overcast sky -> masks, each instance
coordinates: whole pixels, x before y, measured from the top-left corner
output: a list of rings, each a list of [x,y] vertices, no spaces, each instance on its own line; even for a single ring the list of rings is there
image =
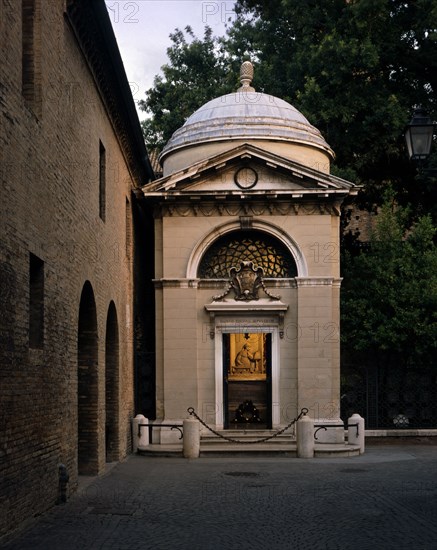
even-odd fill
[[[169,35],[177,27],[183,29],[189,24],[197,36],[202,37],[205,25],[209,25],[213,29],[213,33],[218,36],[225,34],[225,22],[235,17],[233,9],[234,5],[233,1],[173,0],[105,0],[109,15],[112,23],[135,102],[145,98],[145,91],[153,86],[153,77],[160,72],[160,67],[168,61],[166,50],[172,44]],[[144,113],[139,113],[141,120],[145,117]]]

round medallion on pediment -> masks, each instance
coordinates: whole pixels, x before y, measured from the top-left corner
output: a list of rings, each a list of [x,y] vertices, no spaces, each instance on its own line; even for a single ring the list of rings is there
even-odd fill
[[[258,180],[258,176],[257,172],[253,169],[249,167],[240,167],[236,172],[234,178],[236,185],[242,189],[249,189],[253,188],[256,184]]]

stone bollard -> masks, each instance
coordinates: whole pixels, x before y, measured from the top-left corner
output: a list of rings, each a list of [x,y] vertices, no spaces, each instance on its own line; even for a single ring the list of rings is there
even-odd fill
[[[66,503],[67,499],[67,485],[69,481],[69,475],[66,466],[63,464],[59,464],[58,469],[59,485],[58,504],[62,504]]]
[[[315,441],[314,440],[314,421],[310,417],[305,415],[297,421],[297,454],[298,458],[313,458],[314,456]]]
[[[134,453],[138,451],[138,447],[141,446],[141,447],[148,446],[149,442],[149,432],[148,427],[141,427],[141,436],[138,435],[139,431],[139,424],[148,424],[148,419],[139,413],[132,421],[132,435],[133,451]]]
[[[348,427],[348,444],[355,444],[360,446],[360,454],[364,454],[365,448],[365,421],[359,414],[355,413],[348,420],[348,424],[358,424],[358,437],[357,434],[357,427],[355,426]]]
[[[198,458],[200,453],[200,425],[197,419],[190,418],[183,420],[183,456],[186,458]]]

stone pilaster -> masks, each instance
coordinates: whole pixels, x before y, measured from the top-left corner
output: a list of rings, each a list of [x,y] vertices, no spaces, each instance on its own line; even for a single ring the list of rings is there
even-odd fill
[[[338,303],[339,282],[331,277],[297,277],[298,293],[298,411],[303,407],[308,408],[315,422],[339,419],[339,374],[340,370],[339,355],[339,346]]]

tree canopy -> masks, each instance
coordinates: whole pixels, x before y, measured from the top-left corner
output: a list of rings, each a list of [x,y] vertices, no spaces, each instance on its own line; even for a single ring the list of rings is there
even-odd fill
[[[371,238],[369,250],[353,257],[345,258],[343,273],[344,279],[342,294],[342,329],[344,342],[350,350],[384,361],[389,366],[432,365],[437,348],[437,248],[434,242],[436,230],[429,215],[420,217],[410,229],[404,229],[408,214],[405,209],[393,206],[393,202],[386,202],[379,213],[375,230]]]
[[[386,186],[390,182],[397,194],[397,199],[401,204],[414,203],[418,213],[436,203],[435,182],[414,186],[415,168],[409,163],[404,150],[403,131],[415,104],[422,104],[434,118],[437,113],[437,4],[432,0],[241,0],[237,3],[239,16],[236,24],[230,33],[230,42],[236,53],[252,44],[252,50],[259,59],[260,76],[269,92],[288,100],[306,115],[312,124],[319,128],[337,155],[334,172],[365,185],[365,203],[381,203]]]
[[[226,38],[216,39],[207,26],[203,39],[196,37],[189,26],[184,32],[178,29],[171,35],[172,45],[168,50],[169,63],[162,67],[162,75],[158,75],[140,106],[153,117],[143,123],[146,141],[150,146],[161,148],[188,116],[208,100],[237,89],[239,66],[244,59],[251,59],[255,65],[254,87],[291,102],[320,130],[337,155],[332,171],[336,174],[364,185],[363,202],[367,205],[380,204],[387,184],[392,184],[400,204],[414,204],[413,215],[420,215],[431,210],[436,220],[436,182],[427,178],[417,182],[415,167],[407,160],[402,134],[415,105],[420,103],[434,119],[437,114],[437,3],[432,0],[237,0],[236,5],[237,18],[230,26]]]
[[[225,62],[226,57],[218,39],[212,35],[212,30],[206,26],[203,39],[196,37],[188,25],[184,32],[178,28],[170,36],[173,45],[166,50],[170,62],[161,68],[163,74],[155,76],[154,87],[146,91],[146,99],[140,101],[140,108],[153,116],[142,123],[146,144],[153,148],[161,149],[170,138],[174,131],[184,124],[185,120],[198,108],[209,100],[233,90],[232,74]]]

